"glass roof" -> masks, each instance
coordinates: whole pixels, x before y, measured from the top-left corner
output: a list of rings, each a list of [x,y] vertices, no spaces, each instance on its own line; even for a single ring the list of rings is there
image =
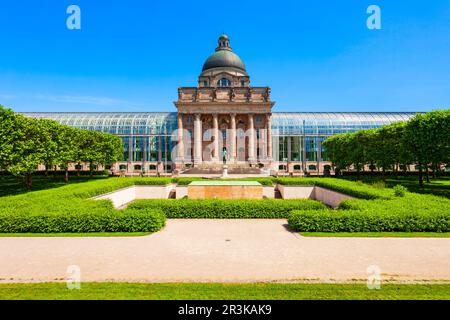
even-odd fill
[[[341,133],[357,131],[363,129],[376,128],[393,122],[406,121],[416,113],[379,113],[367,112],[343,113],[333,112],[329,113],[323,112],[274,112],[272,116],[272,129],[274,135],[332,135]],[[44,113],[23,113],[24,115],[35,118],[47,118],[55,120],[63,124],[85,129],[111,133],[119,135],[170,135],[177,127],[177,112],[147,112],[115,113],[103,112],[69,113],[62,112]]]
[[[276,112],[272,114],[272,128],[275,135],[331,135],[348,132],[352,132],[364,129],[375,128],[398,121],[406,121],[417,113],[398,113],[394,112],[390,113],[358,112],[345,112],[341,113],[337,112]]]
[[[118,135],[170,135],[177,127],[177,113],[162,112],[122,113],[97,112],[95,113],[73,113],[67,112],[47,113],[22,113],[25,115],[34,118],[46,118],[55,120],[62,124],[84,129],[110,133]]]

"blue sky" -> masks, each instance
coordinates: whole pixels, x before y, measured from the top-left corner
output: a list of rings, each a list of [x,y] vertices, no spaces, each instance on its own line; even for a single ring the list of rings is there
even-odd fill
[[[253,86],[272,86],[272,98],[277,102],[274,111],[423,111],[450,107],[450,0],[421,1],[415,0],[275,1],[258,0],[196,1],[164,1],[48,0],[32,1],[1,1],[0,10],[0,103],[17,111],[175,111],[173,104],[179,86],[195,86],[204,60],[216,49],[218,36],[224,31],[230,36],[233,49],[244,60]],[[373,3],[381,7],[382,30],[370,30],[366,27],[367,7]],[[81,7],[81,30],[68,30],[66,26],[66,9],[71,3]]]

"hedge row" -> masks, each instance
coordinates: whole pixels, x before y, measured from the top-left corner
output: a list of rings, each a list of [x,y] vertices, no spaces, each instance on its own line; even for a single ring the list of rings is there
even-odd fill
[[[154,209],[149,210],[137,210],[109,211],[90,213],[50,214],[24,214],[8,215],[4,214],[0,215],[0,233],[78,233],[101,232],[155,232],[161,229],[165,224],[165,216],[160,210]]]
[[[221,200],[217,199],[205,200],[182,199],[180,200],[136,200],[127,207],[136,210],[160,208],[167,218],[287,218],[289,214],[292,210],[319,210],[327,208],[323,203],[312,200],[276,200],[272,199],[256,200]]]
[[[338,210],[326,210],[302,212],[296,211],[292,212],[289,218],[289,224],[292,229],[299,231],[324,232],[420,232],[450,232],[450,202],[448,199],[431,195],[423,195],[406,192],[403,196],[390,199],[362,200],[357,199],[351,200],[346,200],[341,203]]]
[[[408,214],[394,213],[384,214],[351,210],[341,210],[337,211],[329,210],[321,210],[317,211],[293,211],[289,216],[288,221],[291,229],[302,232],[450,232],[450,217],[447,213],[434,214],[430,214],[422,212],[412,212]]]

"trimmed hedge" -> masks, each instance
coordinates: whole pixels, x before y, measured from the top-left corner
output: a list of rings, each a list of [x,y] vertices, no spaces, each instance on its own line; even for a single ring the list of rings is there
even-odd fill
[[[291,228],[298,231],[323,232],[450,232],[450,201],[445,198],[429,195],[422,195],[406,192],[404,197],[396,197],[390,200],[379,199],[375,200],[346,200],[341,203],[338,210],[326,210],[302,212],[294,211],[289,215],[289,224]]]
[[[290,228],[297,231],[304,232],[450,232],[450,217],[447,213],[435,214],[429,214],[421,212],[412,212],[407,214],[397,213],[384,214],[351,210],[334,211],[332,210],[322,210],[318,211],[293,211],[289,216],[288,221]]]
[[[5,215],[5,214],[0,215],[0,233],[78,233],[101,232],[155,232],[161,229],[165,224],[165,216],[160,210],[154,209],[149,210],[135,210],[109,211],[89,213],[51,214],[45,213],[28,215],[28,214]]]
[[[272,199],[254,200],[226,200],[218,199],[204,200],[183,199],[179,200],[137,200],[131,203],[127,208],[134,209],[152,209],[156,208],[161,209],[167,218],[287,218],[289,214],[292,210],[322,210],[326,208],[324,204],[317,201],[304,199],[300,200],[276,200]]]
[[[153,232],[159,230],[164,224],[165,218],[159,209],[137,211],[127,210],[115,210],[110,200],[89,200],[88,198],[137,184],[142,185],[158,185],[170,183],[171,178],[110,178],[108,179],[97,179],[83,183],[75,183],[56,188],[31,192],[19,195],[0,197],[0,233],[7,233],[28,232],[32,233],[93,232]]]

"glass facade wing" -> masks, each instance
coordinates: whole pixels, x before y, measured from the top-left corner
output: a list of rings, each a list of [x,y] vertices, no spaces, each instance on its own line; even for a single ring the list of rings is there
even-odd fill
[[[276,112],[272,114],[272,129],[277,135],[284,136],[312,135],[327,136],[349,132],[353,132],[364,129],[376,128],[391,123],[399,121],[405,121],[414,116],[416,113],[367,113],[344,113],[300,112]]]
[[[172,131],[176,130],[177,126],[177,114],[168,112],[130,113],[100,113],[24,113],[24,115],[34,118],[45,118],[52,119],[61,123],[67,125],[83,129],[92,130],[120,135],[170,135]]]

